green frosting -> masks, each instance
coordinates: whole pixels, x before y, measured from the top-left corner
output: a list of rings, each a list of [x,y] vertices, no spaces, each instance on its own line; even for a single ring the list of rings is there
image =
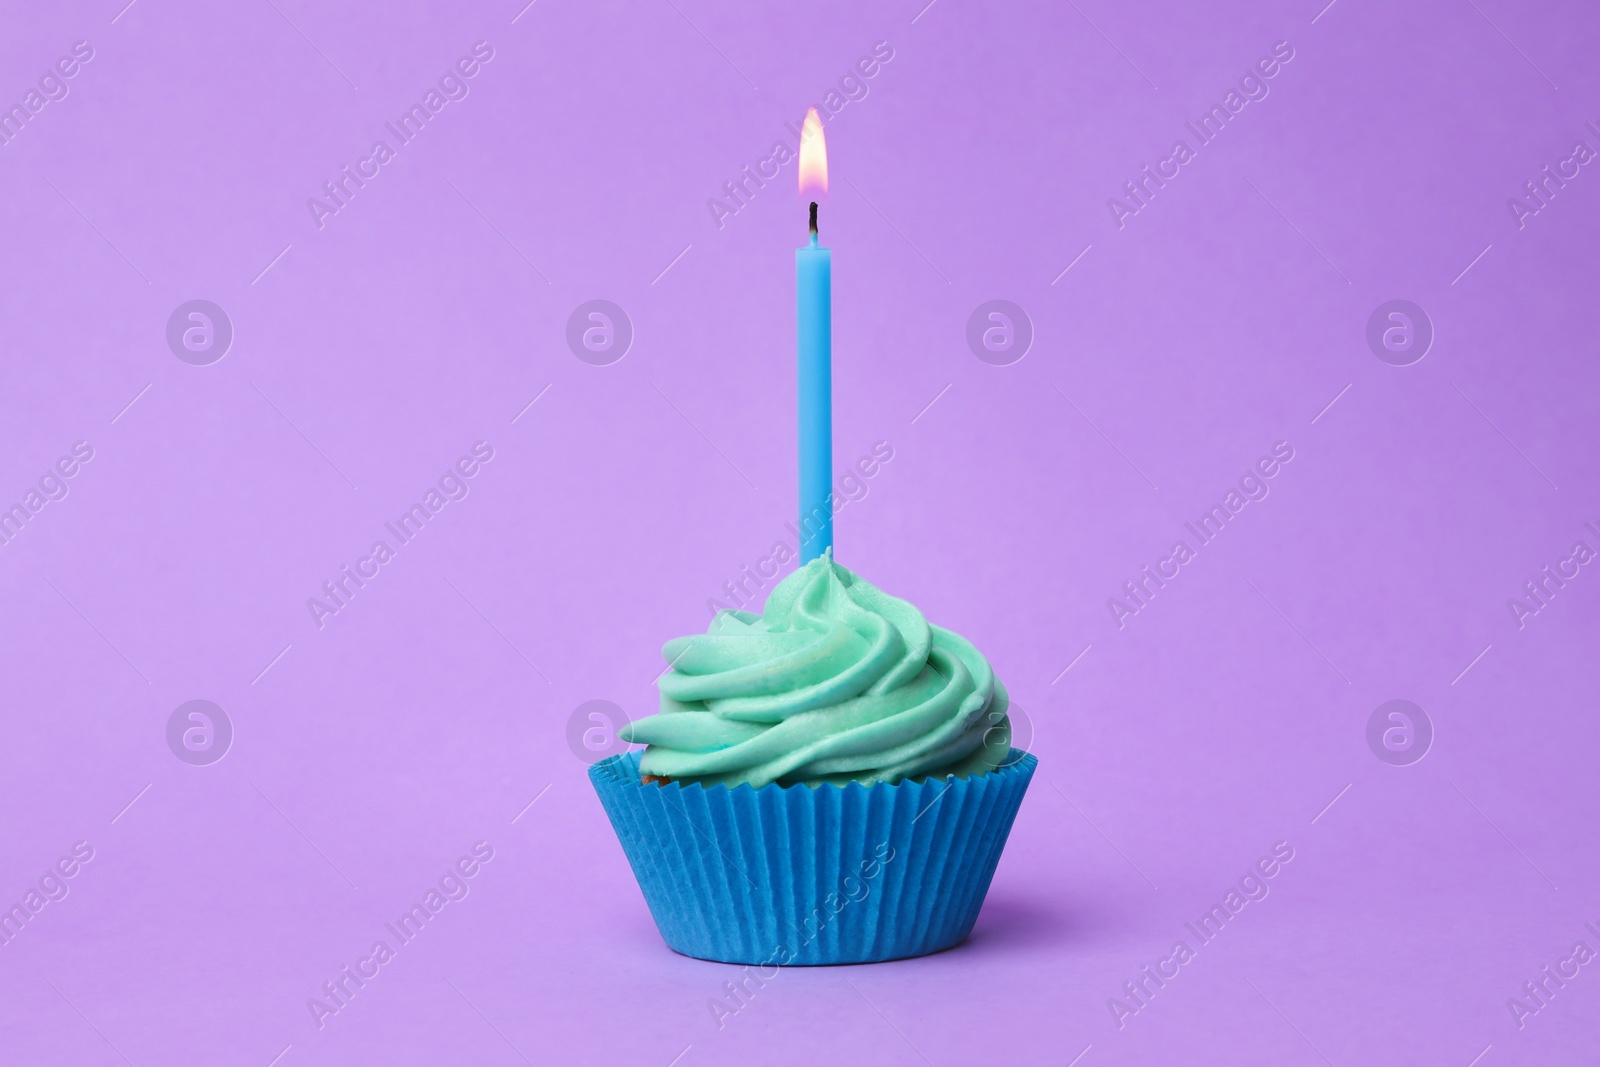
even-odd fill
[[[824,555],[796,571],[772,589],[763,614],[732,610],[717,613],[706,634],[672,639],[663,648],[671,669],[660,679],[661,712],[625,726],[622,738],[648,746],[641,758],[642,773],[710,784],[877,784],[924,776],[967,775],[995,769],[1010,752],[1009,697],[984,657],[963,637],[928,623],[915,606],[883,593]]]

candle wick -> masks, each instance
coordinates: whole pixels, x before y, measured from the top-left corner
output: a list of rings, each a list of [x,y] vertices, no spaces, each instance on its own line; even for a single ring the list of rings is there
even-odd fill
[[[814,239],[818,232],[818,206],[817,202],[811,202],[809,208],[809,233]]]

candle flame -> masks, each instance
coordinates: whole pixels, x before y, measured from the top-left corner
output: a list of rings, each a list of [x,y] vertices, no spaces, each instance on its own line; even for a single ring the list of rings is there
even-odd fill
[[[825,140],[821,118],[816,108],[812,106],[808,111],[803,123],[799,148],[798,178],[800,199],[805,200],[826,198],[828,190],[828,173]]]

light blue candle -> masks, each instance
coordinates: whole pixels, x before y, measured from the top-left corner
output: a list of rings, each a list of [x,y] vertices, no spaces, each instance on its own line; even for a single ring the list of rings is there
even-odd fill
[[[796,250],[797,312],[799,488],[800,552],[802,564],[830,550],[833,544],[831,388],[831,250],[820,246],[814,227],[807,245]]]
[[[817,229],[818,206],[814,199],[809,205],[809,243],[796,250],[797,312],[797,351],[800,563],[804,564],[832,550],[833,544],[831,377],[831,250],[819,245]],[[813,107],[804,120],[799,148],[799,185],[802,201],[810,194],[825,198],[827,191],[827,159],[821,119]]]

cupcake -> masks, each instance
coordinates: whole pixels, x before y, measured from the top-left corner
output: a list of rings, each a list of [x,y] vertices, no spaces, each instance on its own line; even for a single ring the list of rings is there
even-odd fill
[[[684,955],[725,962],[771,966],[868,962],[927,954],[956,944],[971,931],[1036,761],[1010,745],[1009,698],[987,661],[966,639],[929,623],[913,605],[883,592],[823,555],[776,585],[761,612],[721,611],[704,634],[671,640],[663,650],[670,669],[660,678],[661,713],[630,723],[620,736],[646,749],[609,757],[589,773],[666,944]]]

